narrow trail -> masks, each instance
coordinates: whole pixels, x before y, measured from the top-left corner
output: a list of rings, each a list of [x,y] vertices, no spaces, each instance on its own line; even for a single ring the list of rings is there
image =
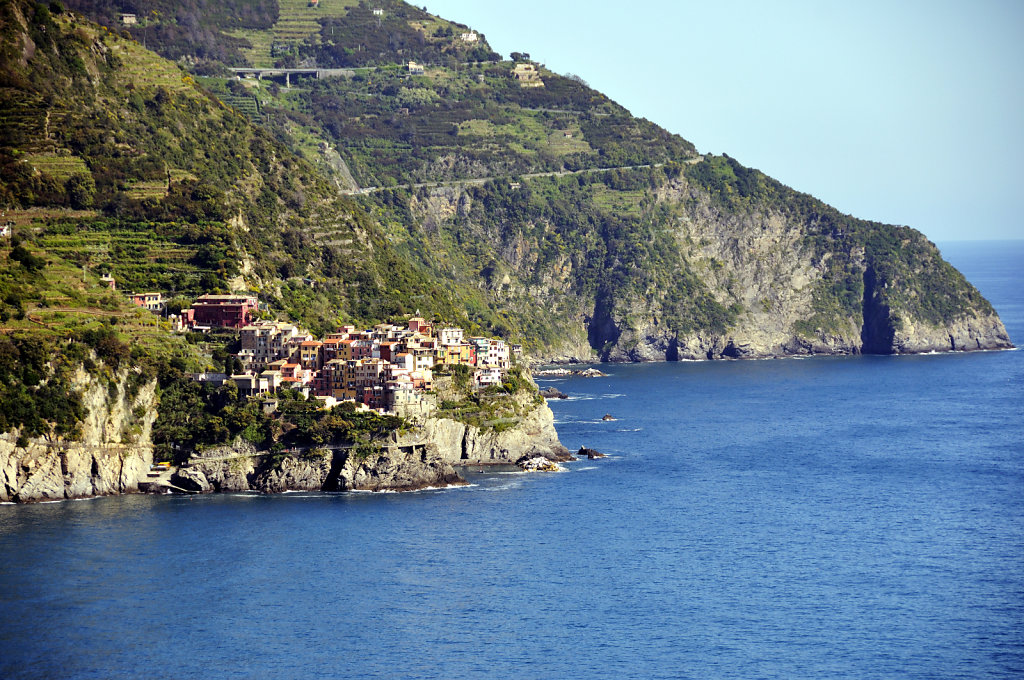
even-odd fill
[[[344,190],[339,193],[343,195],[364,195],[394,189],[409,187],[415,189],[457,186],[481,185],[490,181],[505,179],[511,180],[510,176],[490,176],[485,177],[436,182],[426,182],[407,184],[400,184],[393,187],[384,187],[374,186],[351,190]],[[573,175],[606,173],[616,171],[663,167],[664,163],[613,167],[609,168],[591,168],[571,171],[567,170],[530,173],[525,173],[517,176],[524,179],[529,179],[547,177],[561,177]],[[686,159],[686,163],[691,164],[700,161],[700,156],[696,159]]]

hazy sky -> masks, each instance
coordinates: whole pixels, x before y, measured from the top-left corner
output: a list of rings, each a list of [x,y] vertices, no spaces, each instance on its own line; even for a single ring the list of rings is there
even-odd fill
[[[724,153],[858,217],[915,227],[934,240],[1024,238],[1024,2],[1017,0],[858,2],[658,0],[647,2],[544,0],[418,0],[430,11],[483,32],[497,52],[524,51],[556,72],[576,74],[629,109],[692,141],[701,152]]]

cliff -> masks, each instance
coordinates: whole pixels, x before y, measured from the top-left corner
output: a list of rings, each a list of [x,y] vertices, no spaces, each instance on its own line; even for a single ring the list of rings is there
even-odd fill
[[[814,354],[887,354],[1004,349],[1013,346],[1002,322],[989,303],[942,256],[935,246],[916,230],[856,220],[783,186],[752,170],[763,189],[744,200],[716,195],[721,188],[711,183],[702,183],[697,172],[668,182],[656,192],[658,202],[671,214],[665,229],[685,268],[698,276],[703,297],[727,313],[718,327],[693,328],[696,324],[673,319],[672,299],[660,295],[635,296],[621,290],[609,293],[601,317],[591,322],[591,338],[605,361],[633,361],[769,357]]]
[[[123,369],[110,381],[93,376],[79,368],[72,380],[72,386],[81,396],[87,415],[81,424],[80,437],[31,437],[26,446],[18,446],[18,430],[0,435],[0,501],[24,502],[76,498],[135,492],[148,473],[154,458],[150,435],[152,426],[157,416],[156,381],[142,385],[133,395],[129,393],[129,372]]]
[[[464,465],[513,464],[523,458],[540,456],[559,461],[570,460],[569,452],[558,440],[551,411],[546,405],[538,405],[514,427],[498,432],[443,418],[430,418],[410,432],[399,434],[377,443],[374,451],[358,453],[346,446],[277,454],[261,451],[239,439],[232,446],[210,449],[195,457],[177,471],[172,479],[174,485],[184,490],[201,493],[241,491],[280,492],[289,490],[310,491],[394,490],[404,491],[464,484],[454,466]]]
[[[632,177],[537,179],[514,190],[496,183],[477,187],[440,187],[411,198],[407,219],[428,252],[442,249],[452,237],[488,242],[495,255],[483,269],[480,289],[515,319],[529,317],[545,330],[535,356],[546,360],[659,361],[685,359],[760,358],[816,354],[885,354],[1002,349],[1014,346],[994,309],[960,273],[944,261],[937,247],[915,229],[855,219],[725,157],[706,157],[676,169],[631,171]],[[622,214],[606,207],[628,199],[638,208]],[[458,269],[474,271],[468,262]]]
[[[553,423],[553,415],[549,407],[542,405],[527,413],[514,428],[501,431],[491,428],[483,428],[446,418],[433,418],[426,421],[419,432],[406,441],[424,443],[436,450],[440,460],[452,465],[478,465],[514,463],[525,457],[541,456],[558,461],[569,460],[569,452],[560,442]]]
[[[272,493],[286,491],[417,490],[465,483],[454,467],[461,465],[514,464],[524,457],[541,456],[560,461],[571,459],[568,450],[559,442],[549,407],[538,404],[514,426],[500,431],[474,426],[446,418],[431,418],[409,431],[378,442],[371,453],[356,454],[348,446],[307,450],[297,453],[273,453],[259,450],[240,439],[230,446],[205,450],[176,471],[170,482],[180,490],[203,493],[249,491]],[[139,492],[147,487],[147,476],[154,457],[149,435],[157,413],[156,383],[146,384],[134,397],[125,394],[125,375],[111,388],[80,370],[75,382],[89,411],[78,440],[34,438],[25,447],[16,446],[17,432],[0,435],[0,501],[31,502]]]
[[[340,320],[371,323],[423,308],[464,328],[521,342],[533,357],[615,361],[768,356],[816,353],[887,353],[1000,348],[1012,346],[994,310],[918,231],[855,219],[726,156],[700,155],[692,143],[626,111],[578,78],[563,76],[537,66],[544,88],[524,88],[510,75],[513,62],[462,63],[468,52],[449,22],[429,18],[437,31],[424,43],[399,38],[419,34],[428,13],[396,0],[384,25],[367,25],[366,8],[332,7],[313,31],[331,50],[296,44],[297,56],[336,66],[356,53],[380,67],[373,78],[343,76],[291,81],[289,88],[189,74],[122,34],[26,0],[0,5],[0,121],[0,198],[27,224],[38,209],[75,208],[79,214],[18,227],[24,269],[44,252],[52,268],[117,270],[121,286],[198,294],[218,287],[255,289],[274,309],[322,335]],[[30,312],[44,324],[65,313],[54,305],[31,305],[17,286],[0,280],[0,314]],[[116,2],[74,4],[97,18],[114,16]],[[429,62],[430,74],[412,76],[403,67],[413,53]],[[154,42],[177,60],[192,44]],[[193,8],[217,25],[218,4],[204,2]],[[92,296],[61,289],[59,296],[84,307]],[[247,115],[255,109],[263,126],[251,125]]]

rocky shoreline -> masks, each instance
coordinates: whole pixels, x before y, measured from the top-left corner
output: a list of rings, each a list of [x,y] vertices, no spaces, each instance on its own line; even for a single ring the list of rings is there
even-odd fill
[[[83,426],[82,436],[76,441],[37,439],[19,447],[16,433],[0,434],[0,502],[34,502],[136,493],[176,491],[186,493],[254,491],[268,493],[291,491],[406,491],[466,484],[456,468],[462,466],[514,465],[523,460],[541,457],[556,463],[573,459],[570,452],[559,442],[552,413],[546,404],[537,404],[510,429],[481,428],[445,418],[430,418],[405,433],[394,433],[369,455],[354,455],[347,446],[278,453],[258,449],[240,439],[229,446],[205,450],[174,471],[167,479],[151,477],[154,454],[148,433],[158,410],[154,383],[130,400],[123,394],[109,401],[109,389],[83,374],[81,386],[91,414]],[[141,430],[131,443],[121,443],[131,413],[141,409],[147,413]]]
[[[281,456],[258,450],[241,442],[202,453],[177,470],[171,486],[182,492],[251,491],[270,493],[286,491],[411,490],[465,484],[457,468],[463,466],[514,465],[526,458],[543,457],[555,462],[571,460],[573,455],[559,442],[549,407],[542,403],[524,417],[514,428],[500,432],[446,419],[430,418],[407,434],[394,436],[384,444],[380,454],[357,458],[340,449]],[[149,476],[154,457],[150,434],[158,406],[155,382],[145,386],[130,398],[125,390],[126,373],[119,377],[113,389],[81,371],[75,379],[89,413],[77,440],[39,437],[20,447],[16,431],[0,435],[0,502],[33,502],[146,492],[161,492],[168,487],[154,486]],[[896,354],[948,353],[954,351],[996,351],[1014,348],[1007,337],[993,346],[957,346],[955,336],[951,346],[937,351],[933,343],[905,340]],[[855,354],[859,351],[806,352],[802,353],[766,354],[738,352],[725,358],[744,359],[805,358],[812,356]],[[542,377],[604,373],[596,369],[540,369],[535,374]],[[666,360],[652,356],[633,358],[632,362]],[[140,420],[132,414],[145,413]],[[675,360],[690,360],[678,355]]]
[[[585,357],[560,355],[542,360],[539,365],[574,365],[689,362],[744,360],[757,361],[791,359],[805,359],[814,357],[871,356],[907,356],[1009,351],[1018,349],[1004,331],[983,338],[973,337],[965,338],[948,334],[943,342],[939,330],[930,338],[911,337],[897,338],[892,352],[866,352],[855,346],[839,343],[833,346],[816,343],[794,343],[789,351],[762,351],[747,343],[737,344],[733,341],[703,356],[700,352],[688,352],[681,354],[663,343],[653,342],[641,348],[620,354],[613,354],[604,359],[594,356]],[[534,370],[534,375],[538,377],[579,377],[584,371],[558,368]]]
[[[431,418],[408,434],[392,436],[375,454],[355,456],[346,448],[313,449],[284,456],[258,450],[239,439],[231,446],[207,450],[180,468],[170,480],[174,487],[192,493],[255,491],[269,493],[293,491],[406,491],[461,485],[467,483],[456,468],[466,466],[515,465],[529,459],[543,458],[554,463],[572,460],[571,454],[559,441],[553,425],[553,415],[547,405],[539,405],[514,428],[502,432],[470,426],[454,420]]]

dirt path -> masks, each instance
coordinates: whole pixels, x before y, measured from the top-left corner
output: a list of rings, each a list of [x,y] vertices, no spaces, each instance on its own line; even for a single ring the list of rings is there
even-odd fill
[[[396,185],[395,187],[367,187],[359,189],[342,191],[342,195],[363,195],[391,189],[410,187],[415,189],[422,188],[433,188],[451,186],[481,185],[487,182],[502,179],[512,179],[508,176],[489,176],[491,177],[476,178],[438,182],[428,182]],[[529,179],[547,177],[562,177],[572,175],[605,173],[620,170],[629,170],[662,167],[665,163],[614,167],[610,168],[591,168],[573,171],[566,170],[530,173],[517,175],[524,179]]]

